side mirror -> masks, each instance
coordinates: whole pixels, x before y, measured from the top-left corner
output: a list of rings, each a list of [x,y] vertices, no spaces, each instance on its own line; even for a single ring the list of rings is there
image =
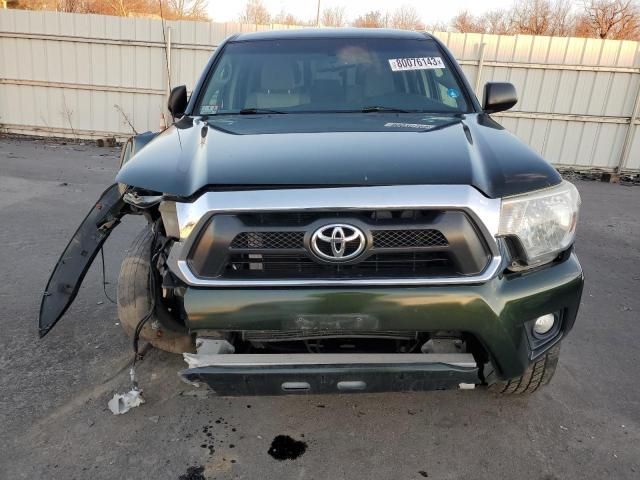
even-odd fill
[[[187,98],[187,90],[185,85],[180,85],[172,89],[168,101],[168,109],[173,117],[181,117],[184,113],[186,109],[188,101]]]
[[[515,88],[512,83],[502,82],[489,82],[485,84],[484,93],[483,110],[487,113],[493,113],[507,110],[514,106],[517,102],[517,96]]]

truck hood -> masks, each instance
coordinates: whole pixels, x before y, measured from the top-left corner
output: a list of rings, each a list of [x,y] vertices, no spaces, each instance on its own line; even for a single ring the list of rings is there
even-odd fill
[[[253,115],[243,116],[185,117],[161,133],[129,160],[116,176],[118,182],[179,197],[190,197],[203,188],[238,188],[255,187],[407,185],[435,184],[472,185],[488,197],[495,198],[534,190],[557,184],[562,180],[553,167],[485,114],[443,115],[371,113],[367,114],[326,114]]]

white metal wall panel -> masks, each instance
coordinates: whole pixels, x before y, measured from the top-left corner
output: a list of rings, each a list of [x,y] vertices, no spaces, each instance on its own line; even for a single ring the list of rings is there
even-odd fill
[[[167,22],[164,36],[162,21],[152,19],[11,10],[1,10],[0,15],[0,127],[13,132],[85,137],[112,135],[123,137],[132,133],[128,121],[139,131],[157,130],[165,108],[168,86],[165,42],[170,41],[171,86],[185,84],[191,90],[217,45],[233,33],[297,27],[177,21]],[[640,87],[639,42],[558,37],[512,36],[435,32],[460,62],[472,86],[482,87],[487,81],[508,81],[515,84],[521,98],[513,110],[496,115],[496,119],[556,165],[614,169],[625,159],[625,169],[640,170],[640,135],[636,135],[638,121],[628,130]],[[624,154],[625,140],[630,146]]]
[[[449,47],[462,64],[466,75],[475,84],[479,54],[479,45],[484,43],[484,63],[480,76],[480,86],[489,81],[508,81],[514,83],[521,99],[512,110],[496,116],[500,122],[552,162],[559,165],[604,168],[612,169],[618,166],[630,117],[633,111],[640,80],[637,62],[638,42],[569,38],[536,37],[523,35],[507,36],[444,33],[438,35]],[[639,164],[640,142],[633,134],[633,141],[625,168],[637,169]]]
[[[125,135],[132,133],[125,117],[140,131],[157,128],[165,100],[164,61],[161,22],[146,19],[120,18],[107,16],[62,14],[54,12],[33,12],[8,10],[0,13],[0,41],[2,45],[2,86],[0,120],[9,130],[27,133],[50,133],[69,136],[85,136],[114,134]]]

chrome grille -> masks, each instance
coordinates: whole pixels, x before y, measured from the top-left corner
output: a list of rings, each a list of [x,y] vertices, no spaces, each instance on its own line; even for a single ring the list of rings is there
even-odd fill
[[[311,211],[297,212],[224,213],[212,216],[191,248],[187,259],[189,267],[196,277],[213,281],[267,281],[286,282],[318,280],[324,281],[343,280],[410,279],[464,278],[480,274],[492,258],[468,215],[456,210],[410,210]],[[310,243],[312,234],[323,226],[335,223],[358,226],[368,239],[362,255],[346,261],[334,261],[322,259],[315,255]]]

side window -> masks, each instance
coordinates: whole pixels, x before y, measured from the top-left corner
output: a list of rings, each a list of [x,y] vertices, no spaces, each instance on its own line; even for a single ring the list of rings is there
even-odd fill
[[[223,109],[228,108],[229,98],[228,100],[229,93],[227,87],[233,74],[233,65],[229,60],[223,61],[222,64],[218,66],[213,77],[212,77],[201,107],[201,112],[205,114],[208,113],[215,113],[218,109],[222,110]]]

